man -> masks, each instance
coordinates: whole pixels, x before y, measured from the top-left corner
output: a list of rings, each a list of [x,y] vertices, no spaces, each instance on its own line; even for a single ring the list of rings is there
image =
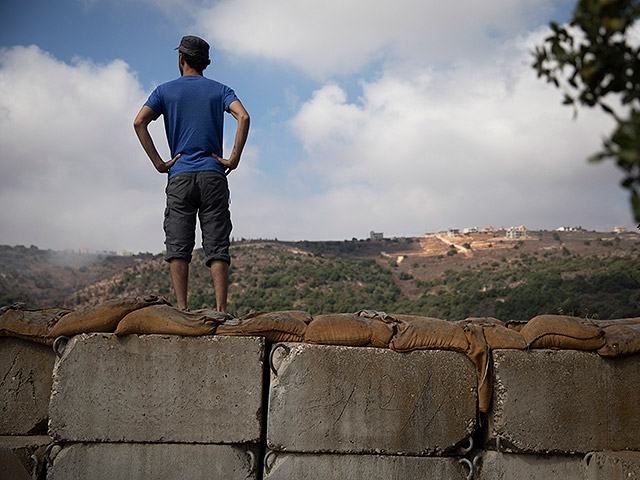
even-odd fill
[[[189,265],[195,241],[196,214],[200,221],[206,264],[210,268],[215,290],[218,311],[226,311],[230,260],[229,251],[229,238],[232,228],[229,210],[229,193],[226,175],[237,167],[248,135],[250,117],[231,88],[203,76],[203,70],[210,64],[208,43],[199,37],[185,35],[177,48],[180,78],[157,86],[134,120],[134,128],[142,146],[159,173],[168,173],[167,196],[164,223],[166,253],[165,260],[170,263],[171,275],[179,309],[186,309]],[[172,159],[166,162],[159,155],[148,130],[148,124],[160,116],[164,115],[164,122]],[[225,110],[236,119],[237,125],[233,150],[227,159],[222,157],[223,119]]]

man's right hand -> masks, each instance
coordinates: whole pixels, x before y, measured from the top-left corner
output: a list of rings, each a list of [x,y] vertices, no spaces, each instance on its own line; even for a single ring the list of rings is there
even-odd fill
[[[155,168],[156,168],[159,173],[167,173],[172,166],[174,165],[177,160],[177,159],[181,157],[181,153],[179,153],[173,158],[169,161],[164,163],[161,159],[160,162],[156,164],[154,163]]]

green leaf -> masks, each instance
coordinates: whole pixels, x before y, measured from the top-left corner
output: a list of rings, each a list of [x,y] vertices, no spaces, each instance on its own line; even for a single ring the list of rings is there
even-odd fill
[[[617,18],[604,17],[602,20],[602,23],[604,27],[611,31],[622,31],[626,29],[627,23],[625,19],[617,17]]]
[[[619,152],[618,156],[619,160],[629,164],[640,163],[640,154],[638,150],[624,149]]]
[[[599,153],[593,155],[588,158],[588,162],[591,163],[598,163],[600,162],[609,156],[609,155],[603,152],[599,152]]]

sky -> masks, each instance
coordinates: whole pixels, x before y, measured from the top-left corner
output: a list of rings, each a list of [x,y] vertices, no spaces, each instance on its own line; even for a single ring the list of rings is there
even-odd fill
[[[576,118],[572,109],[561,105],[562,93],[535,75],[532,51],[549,34],[548,23],[569,21],[574,2],[566,0],[461,0],[454,2],[399,0],[390,3],[355,0],[25,0],[0,6],[0,170],[0,244],[57,249],[121,250],[158,253],[164,249],[163,216],[167,175],[157,173],[138,142],[131,123],[155,86],[179,77],[175,48],[184,34],[200,35],[212,45],[212,64],[203,73],[233,88],[251,116],[251,132],[238,169],[229,175],[234,238],[276,238],[282,240],[337,240],[368,237],[371,230],[391,236],[414,236],[449,228],[524,226],[533,230],[572,226],[610,232],[616,224],[634,230],[627,192],[619,186],[622,175],[610,161],[592,165],[586,161],[613,127],[612,121],[600,111],[580,110]],[[163,159],[170,160],[161,119],[149,127]],[[225,120],[225,153],[231,153],[236,122],[229,114]]]

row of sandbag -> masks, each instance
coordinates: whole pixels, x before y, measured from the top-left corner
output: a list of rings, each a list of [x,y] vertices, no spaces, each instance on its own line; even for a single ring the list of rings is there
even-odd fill
[[[10,335],[50,344],[57,336],[91,332],[113,332],[119,335],[134,333],[145,334],[153,333],[187,335],[261,335],[272,341],[300,341],[312,343],[359,346],[389,347],[398,351],[409,351],[417,349],[442,349],[467,352],[470,348],[468,330],[473,326],[480,327],[489,347],[493,349],[557,348],[564,349],[597,350],[599,354],[609,357],[629,355],[640,351],[640,318],[613,320],[599,320],[557,315],[539,315],[527,322],[515,321],[504,322],[490,317],[474,318],[453,322],[433,318],[407,315],[389,315],[382,312],[363,310],[357,313],[326,314],[312,317],[309,313],[301,311],[259,312],[236,318],[231,315],[211,310],[184,311],[173,307],[163,296],[149,296],[110,300],[98,305],[74,311],[62,308],[31,310],[20,304],[0,308],[0,335]]]

